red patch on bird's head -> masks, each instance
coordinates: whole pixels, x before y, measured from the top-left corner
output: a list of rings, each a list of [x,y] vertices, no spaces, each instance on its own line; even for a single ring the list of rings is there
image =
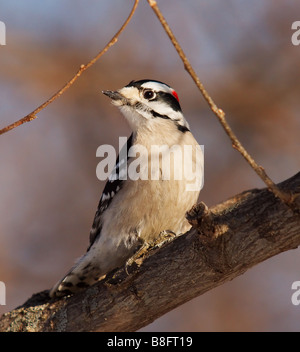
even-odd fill
[[[175,90],[172,90],[172,94],[176,99],[179,103],[179,99],[178,95]]]

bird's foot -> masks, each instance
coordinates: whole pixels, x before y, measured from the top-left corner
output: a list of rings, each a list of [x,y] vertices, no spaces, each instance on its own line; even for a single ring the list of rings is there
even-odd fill
[[[126,261],[125,268],[126,273],[129,274],[128,269],[134,263],[140,266],[143,260],[143,258],[148,251],[153,249],[157,249],[172,241],[177,235],[173,232],[170,230],[164,230],[152,241],[147,242],[147,241],[143,242],[142,246]]]

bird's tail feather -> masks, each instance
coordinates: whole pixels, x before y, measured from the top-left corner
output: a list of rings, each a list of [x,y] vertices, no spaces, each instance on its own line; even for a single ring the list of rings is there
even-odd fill
[[[53,286],[49,293],[50,297],[59,297],[75,293],[83,289],[92,285],[97,282],[101,274],[99,268],[93,266],[91,262],[86,262],[88,261],[82,259],[86,256],[79,258],[79,259],[70,271],[60,280]]]

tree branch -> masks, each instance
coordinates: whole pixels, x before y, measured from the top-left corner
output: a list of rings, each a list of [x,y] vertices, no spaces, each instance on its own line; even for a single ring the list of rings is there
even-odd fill
[[[168,243],[151,248],[128,268],[122,268],[110,274],[104,279],[81,293],[58,300],[49,300],[47,291],[36,294],[21,307],[3,315],[0,320],[0,331],[136,331],[176,307],[236,277],[255,265],[279,253],[299,247],[300,241],[300,216],[266,189],[254,189],[240,194],[220,204],[209,209],[202,203],[194,207],[187,216],[193,226],[192,230]],[[300,173],[278,185],[279,190],[292,194],[296,204],[300,204]]]
[[[118,38],[130,21],[138,5],[139,0],[135,0],[133,7],[128,17],[122,26],[104,48],[91,60],[86,64],[82,64],[79,69],[73,77],[59,90],[51,97],[45,102],[38,107],[33,111],[21,119],[5,127],[0,130],[0,135],[1,135],[23,124],[24,123],[29,122],[37,118],[37,114],[58,98],[80,77],[82,73],[93,65],[97,61],[98,61],[101,56],[112,46],[117,42]]]

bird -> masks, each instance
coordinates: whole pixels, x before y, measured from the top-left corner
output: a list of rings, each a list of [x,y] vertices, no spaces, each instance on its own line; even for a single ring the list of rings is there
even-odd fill
[[[85,254],[77,260],[72,268],[61,280],[56,283],[50,291],[50,297],[59,297],[76,293],[94,284],[111,271],[123,265],[143,244],[150,243],[159,237],[165,231],[178,235],[183,234],[191,228],[186,218],[186,214],[197,201],[203,184],[203,152],[191,131],[188,123],[183,114],[176,91],[167,84],[157,80],[144,79],[131,82],[117,91],[106,90],[101,92],[110,98],[113,105],[118,107],[130,126],[132,132],[117,159],[113,170],[104,187],[90,232],[90,242]],[[129,173],[137,159],[132,156],[139,154],[140,162],[135,174],[130,177]],[[169,161],[169,170],[163,163],[165,159]],[[152,167],[155,160],[156,168]],[[141,177],[133,177],[140,174]]]

